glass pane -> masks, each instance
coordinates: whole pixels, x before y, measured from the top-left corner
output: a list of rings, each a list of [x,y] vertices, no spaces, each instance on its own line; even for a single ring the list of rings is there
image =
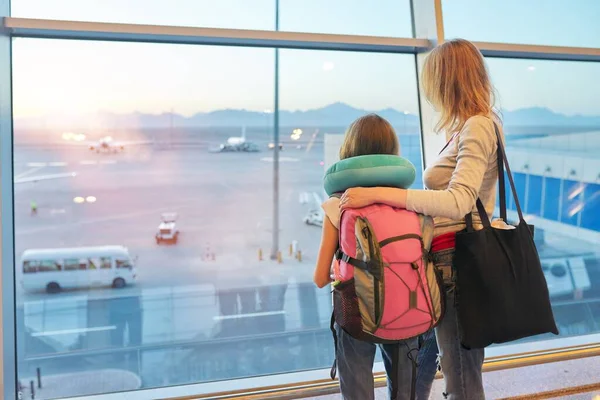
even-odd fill
[[[421,159],[414,57],[403,55],[294,51],[280,51],[280,127],[279,245],[281,264],[271,258],[273,238],[274,50],[238,48],[18,39],[13,43],[15,199],[16,248],[17,258],[27,249],[62,249],[66,267],[51,283],[43,277],[51,273],[17,274],[17,281],[26,280],[28,290],[17,287],[19,379],[26,388],[39,367],[48,390],[37,395],[51,398],[221,380],[330,367],[334,355],[330,329],[331,297],[328,289],[315,290],[312,273],[321,230],[303,219],[322,199],[322,181],[326,159],[325,135],[341,135],[353,118],[374,110],[390,120],[400,137],[402,152],[420,171]],[[31,215],[30,202],[37,201],[37,214]],[[100,268],[113,258],[117,268]],[[43,175],[61,175],[50,182]],[[34,184],[24,178],[41,177]],[[44,69],[34,66],[43,59]],[[40,279],[27,281],[26,274]]]
[[[250,1],[238,0],[179,0],[172,2],[165,0],[11,0],[11,16],[16,17],[82,21],[182,26],[220,28],[274,30],[275,24],[275,5],[274,0],[254,0]]]
[[[312,0],[218,0],[180,0],[173,2],[160,0],[12,0],[11,16],[18,17],[84,21],[166,25],[219,28],[275,30],[276,2],[279,2],[280,31],[286,31],[400,37],[412,37],[411,13],[409,0],[378,0],[376,4],[355,0],[330,0],[326,1]]]
[[[279,330],[280,321],[296,312],[293,306],[278,310],[271,300],[282,286],[267,282],[269,268],[257,264],[258,239],[268,227],[259,223],[271,216],[271,164],[260,159],[267,155],[273,116],[262,111],[273,107],[274,49],[257,49],[18,39],[13,42],[15,138],[14,142],[16,251],[18,259],[26,249],[62,249],[68,266],[64,271],[24,274],[19,266],[16,279],[29,289],[17,288],[19,377],[26,388],[39,366],[45,386],[35,396],[48,399],[119,390],[226,379],[263,373],[246,365],[248,360],[265,360],[269,373],[287,369],[286,365],[273,359],[272,349],[262,358],[255,355],[264,349],[261,334]],[[211,153],[221,144],[237,143],[245,127],[247,137],[258,145],[260,152]],[[246,352],[223,338],[242,334],[238,344],[249,343]],[[156,239],[163,223],[172,227],[158,244]],[[233,348],[237,355],[226,365],[220,363]],[[233,315],[221,311],[233,297]],[[30,214],[30,201],[37,201],[37,215]],[[251,308],[263,314],[238,317]],[[111,268],[111,259],[119,260],[119,268]],[[167,236],[180,232],[179,241]],[[34,183],[24,178],[40,178]],[[42,59],[45,68],[36,67]]]
[[[535,226],[535,240],[544,268],[558,326],[562,337],[600,332],[600,249],[600,225],[597,217],[600,213],[597,182],[600,171],[600,105],[596,100],[598,91],[589,84],[600,72],[600,64],[523,60],[487,59],[498,94],[504,122],[508,154],[521,204],[525,209],[526,219]],[[514,201],[509,201],[512,219],[516,216]],[[561,76],[560,86],[557,80],[548,78]]]
[[[374,2],[369,2],[357,0],[272,0],[280,2],[280,30],[286,31],[360,35],[399,37],[412,37],[412,20],[409,0],[378,0]]]
[[[594,0],[580,0],[571,2],[558,0],[534,1],[506,0],[500,3],[486,2],[475,0],[442,0],[445,33],[447,38],[461,37],[469,40],[480,41],[563,46],[592,47],[600,47],[600,26],[597,22],[597,17],[600,13],[600,3]]]
[[[285,299],[298,304],[300,314],[292,320],[286,320],[286,329],[317,329],[324,334],[312,339],[302,339],[297,347],[287,350],[302,355],[293,357],[288,362],[296,368],[329,368],[333,355],[333,342],[328,330],[332,313],[330,288],[317,289],[311,280],[321,237],[321,227],[325,217],[321,204],[327,198],[323,188],[323,175],[325,170],[338,159],[339,148],[347,128],[357,118],[370,112],[375,112],[387,119],[395,129],[401,145],[401,155],[407,158],[416,166],[417,176],[413,187],[422,188],[420,132],[414,56],[320,51],[282,50],[280,54],[280,100],[282,109],[296,111],[292,113],[285,112],[281,115],[280,134],[284,147],[280,154],[281,200],[279,238],[285,264],[290,264],[297,283],[290,297]],[[321,350],[315,355],[315,346]],[[303,261],[296,260],[299,254]]]

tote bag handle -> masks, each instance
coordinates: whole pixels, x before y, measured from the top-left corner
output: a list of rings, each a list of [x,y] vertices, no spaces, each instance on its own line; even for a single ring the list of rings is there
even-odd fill
[[[506,192],[504,171],[506,168],[506,175],[507,175],[517,210],[520,222],[524,220],[515,185],[502,141],[497,124],[493,121],[497,142],[497,159],[499,183],[500,209],[500,217],[507,222]],[[478,197],[476,203],[477,210],[483,226],[487,227],[491,226],[490,220],[480,199]],[[465,222],[469,231],[473,230],[472,214],[471,212],[465,216]]]

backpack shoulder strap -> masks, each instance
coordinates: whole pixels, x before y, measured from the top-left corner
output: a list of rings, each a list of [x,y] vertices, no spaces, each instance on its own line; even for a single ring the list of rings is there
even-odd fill
[[[434,230],[434,223],[432,218],[428,216],[422,214],[418,214],[419,219],[421,228],[421,234],[423,243],[425,250],[430,251],[432,242]]]

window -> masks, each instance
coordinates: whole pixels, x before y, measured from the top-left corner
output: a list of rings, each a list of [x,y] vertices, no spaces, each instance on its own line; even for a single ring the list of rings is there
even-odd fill
[[[116,262],[116,268],[119,269],[132,269],[133,267],[132,262],[129,260],[125,260],[117,259]]]
[[[38,261],[24,261],[23,264],[23,272],[26,273],[35,273],[38,271],[38,267],[39,263]]]
[[[109,257],[101,257],[100,260],[99,264],[101,269],[111,269],[112,267],[112,259]]]
[[[50,357],[42,372],[46,376],[107,368],[132,371],[148,388],[329,367],[334,353],[329,328],[331,301],[328,290],[317,290],[312,282],[312,266],[319,247],[319,212],[307,223],[303,218],[323,201],[322,184],[326,135],[342,135],[352,120],[372,110],[387,118],[398,132],[403,154],[420,170],[421,158],[414,56],[290,50],[280,50],[280,66],[279,251],[271,261],[273,233],[273,109],[274,49],[255,49],[18,39],[14,44],[15,154],[21,161],[15,166],[17,174],[36,167],[30,163],[45,161],[47,170],[66,171],[77,168],[78,178],[56,180],[52,185],[42,181],[15,194],[18,213],[25,213],[29,198],[47,198],[51,205],[40,207],[39,216],[48,219],[42,230],[30,231],[23,222],[16,225],[16,248],[20,253],[41,239],[50,247],[72,247],[117,244],[140,256],[138,266],[143,272],[136,284],[117,289],[95,285],[112,261],[107,257],[89,257],[90,287],[40,298],[47,305],[32,320],[27,313],[18,328],[19,342],[30,340],[27,331],[41,316],[63,320],[62,330],[79,333],[67,336],[48,331],[49,338],[60,341],[61,346],[45,346],[44,357]],[[177,212],[178,243],[155,243],[153,239],[163,213]],[[107,136],[126,150],[96,153],[88,147]],[[19,365],[23,371],[35,370],[40,354],[26,353]],[[81,364],[90,350],[102,350],[103,364]],[[90,392],[90,388],[70,386],[69,396]],[[45,69],[33,68],[30,62],[44,56]],[[116,258],[117,269],[132,268],[128,260]],[[25,305],[37,300],[25,293],[18,295]],[[91,296],[86,303],[77,300],[83,290]],[[66,260],[67,269],[75,268],[78,260]],[[65,212],[50,214],[50,208],[63,208]],[[60,312],[52,306],[60,300]]]
[[[15,282],[3,280],[3,290],[16,290],[15,297],[2,295],[3,306],[14,304],[16,343],[0,343],[9,359],[14,350],[18,358],[0,363],[0,370],[16,372],[23,398],[31,398],[28,387],[38,372],[54,393],[36,393],[39,398],[61,398],[158,388],[157,399],[177,395],[176,391],[214,390],[249,385],[281,385],[281,380],[322,379],[334,358],[330,327],[331,293],[314,288],[311,277],[323,219],[322,176],[334,161],[347,124],[365,112],[376,112],[390,120],[400,139],[401,153],[418,168],[413,188],[422,187],[419,106],[415,54],[377,54],[387,39],[372,36],[410,38],[413,32],[410,0],[379,0],[373,4],[354,0],[177,0],[11,0],[12,17],[254,30],[247,37],[276,29],[276,5],[280,31],[319,33],[300,46],[314,47],[329,34],[342,34],[368,52],[279,49],[279,81],[275,88],[275,49],[239,47],[239,38],[223,30],[229,46],[174,45],[126,42],[133,38],[111,37],[115,42],[24,38],[10,28],[0,44],[0,86],[12,79],[12,91],[0,92],[2,107],[12,105],[14,135],[4,133],[9,121],[0,119],[1,170],[14,172],[14,199],[2,198],[2,224],[14,222],[14,235],[2,235],[3,261],[14,250],[15,261],[26,257],[28,249],[105,248],[79,258],[54,261],[48,252],[40,252],[35,260],[16,261]],[[600,114],[597,85],[600,63],[488,59],[505,127],[507,149],[519,197],[528,221],[535,226],[535,236],[561,337],[529,337],[517,344],[517,352],[596,341],[600,331]],[[472,0],[443,1],[445,37],[461,36],[471,40],[598,47],[597,3],[592,0],[582,0],[574,4],[553,0],[541,7],[510,0],[494,8]],[[174,240],[159,240],[165,214],[178,215]],[[490,357],[515,351],[515,347],[494,346]],[[279,132],[279,163],[275,163],[275,131]],[[515,202],[508,197],[509,218],[515,218]],[[9,4],[0,2],[0,17],[7,15]],[[432,110],[422,103],[427,127]],[[3,307],[5,317],[12,318],[10,307]],[[37,29],[26,35],[43,35]]]
[[[175,4],[165,0],[129,0],[125,1],[115,0],[94,0],[82,2],[77,0],[11,0],[11,16],[16,17],[101,22],[186,26],[199,27],[274,30],[275,21],[275,3],[271,0],[254,0],[250,3],[243,0],[221,0],[217,2],[210,0],[178,0]]]
[[[77,270],[80,269],[80,260],[78,259],[65,259],[64,264],[64,270],[67,271]]]
[[[376,4],[355,0],[274,0],[280,2],[280,30],[287,31],[358,35],[399,37],[412,37],[412,32],[410,0],[378,0]]]
[[[598,267],[600,256],[597,252],[600,244],[600,227],[595,216],[600,213],[597,197],[597,180],[600,173],[600,106],[594,99],[598,93],[589,84],[600,71],[600,64],[588,63],[521,60],[487,59],[498,95],[498,100],[502,110],[508,155],[521,205],[529,222],[535,226],[537,247],[543,264],[557,323],[562,337],[599,332],[600,283]],[[563,76],[568,86],[556,85],[550,76]],[[512,212],[512,218],[516,217],[516,207],[511,197],[507,203]],[[538,338],[528,338],[532,342]]]
[[[447,38],[462,37],[466,39],[478,41],[531,44],[561,46],[596,47],[600,46],[600,29],[595,18],[600,12],[600,4],[593,0],[581,0],[574,2],[566,2],[559,0],[550,0],[543,2],[510,0],[494,5],[476,0],[442,0],[445,34]]]
[[[37,271],[40,272],[54,272],[59,271],[62,269],[60,264],[54,260],[40,260],[38,264]]]
[[[582,227],[596,231],[600,231],[600,213],[597,212],[600,208],[600,184],[587,184],[584,189],[583,200],[584,207],[581,213],[581,225]]]
[[[379,0],[376,5],[355,0],[330,0],[325,2],[317,0],[254,0],[250,2],[243,0],[179,0],[174,3],[164,0],[95,0],[82,2],[77,0],[12,0],[12,16],[17,17],[85,21],[220,28],[275,30],[275,3],[279,2],[279,30],[283,31],[400,37],[412,37],[411,13],[409,0]]]

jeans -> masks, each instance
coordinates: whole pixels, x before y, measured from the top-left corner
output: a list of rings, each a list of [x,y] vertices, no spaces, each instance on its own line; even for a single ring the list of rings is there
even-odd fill
[[[446,309],[443,318],[435,329],[435,335],[427,335],[418,356],[419,368],[417,379],[417,400],[428,400],[437,368],[437,360],[439,352],[439,364],[444,377],[446,388],[444,394],[444,399],[455,400],[485,400],[482,378],[482,368],[484,357],[484,349],[475,349],[467,350],[461,346],[459,332],[459,324],[455,300],[455,282],[454,271],[450,267],[451,257],[441,257],[442,262],[436,264],[444,273],[444,281],[446,288]],[[452,256],[452,251],[445,255]]]
[[[354,338],[336,324],[335,328],[338,342],[336,360],[341,392],[343,400],[374,400],[374,390],[373,365],[377,346],[379,346],[382,353],[385,368],[388,378],[388,397],[392,399],[392,390],[389,377],[392,373],[392,355],[394,351],[399,351],[398,384],[397,400],[410,400],[412,380],[412,368],[413,364],[410,357],[416,357],[417,339],[413,339],[397,344],[376,345],[372,343],[361,341]]]
[[[416,400],[428,400],[429,398],[435,376],[438,370],[438,348],[434,329],[424,335],[422,339],[423,341],[418,354],[418,365],[416,389]]]

